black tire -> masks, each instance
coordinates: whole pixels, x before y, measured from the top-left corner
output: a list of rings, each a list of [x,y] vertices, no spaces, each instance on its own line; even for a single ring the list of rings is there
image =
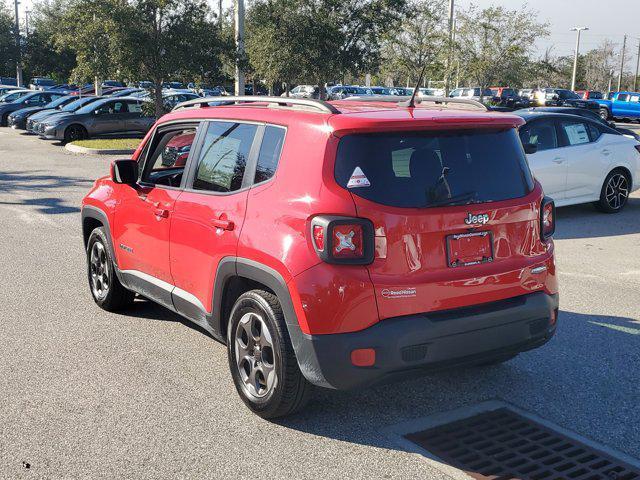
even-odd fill
[[[594,206],[601,212],[610,214],[621,212],[628,200],[631,184],[631,180],[627,172],[621,169],[615,169],[608,174],[604,182],[602,187],[599,201],[594,202]]]
[[[610,116],[609,111],[607,108],[600,108],[599,113],[601,118],[606,121],[608,120]]]
[[[507,354],[505,355],[499,356],[487,361],[483,362],[477,364],[478,367],[489,367],[494,366],[505,363],[516,357],[519,354]]]
[[[239,395],[250,410],[265,419],[280,417],[292,414],[302,409],[310,397],[312,386],[305,378],[299,368],[279,301],[274,294],[262,290],[252,290],[241,295],[235,303],[230,315],[227,336],[227,345],[229,365],[233,380]]]
[[[91,233],[87,245],[87,270],[89,286],[92,296],[96,304],[105,310],[113,312],[122,310],[130,306],[133,302],[136,294],[125,288],[119,281],[115,271],[115,266],[109,249],[106,234],[103,227],[97,227]],[[96,257],[99,261],[99,266],[94,262]]]
[[[64,143],[69,143],[74,141],[86,139],[88,135],[86,130],[83,126],[79,125],[71,125],[65,129],[64,136]]]

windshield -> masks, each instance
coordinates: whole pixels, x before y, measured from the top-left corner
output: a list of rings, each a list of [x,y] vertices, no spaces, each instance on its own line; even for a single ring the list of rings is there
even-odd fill
[[[338,149],[334,173],[337,183],[358,196],[377,203],[394,207],[419,208],[500,201],[525,196],[533,189],[533,180],[516,129],[497,130],[451,131],[348,135],[341,139]]]
[[[575,93],[571,91],[567,90],[559,90],[557,91],[559,98],[564,99],[580,99],[581,97]]]
[[[72,97],[70,96],[62,96],[64,97],[60,97],[45,105],[46,108],[56,108],[69,102]]]
[[[95,97],[84,97],[86,98],[79,99],[71,102],[63,107],[61,110],[67,112],[71,112],[75,111],[84,105],[97,100],[96,99]]]
[[[10,103],[15,101],[19,99],[28,93],[32,93],[28,91],[21,92],[23,91],[20,92],[16,92],[4,94],[5,95],[0,96],[0,102]]]
[[[109,102],[108,98],[107,100],[92,102],[78,109],[76,113],[79,114],[83,114],[90,113],[99,108],[103,105]]]
[[[598,100],[599,99],[603,99],[603,95],[601,92],[597,92],[593,91],[589,93],[589,98],[592,99]]]

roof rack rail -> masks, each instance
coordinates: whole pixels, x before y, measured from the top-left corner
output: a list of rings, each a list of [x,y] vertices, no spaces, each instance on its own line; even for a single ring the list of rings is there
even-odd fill
[[[461,104],[473,106],[486,111],[491,111],[488,107],[482,103],[475,100],[469,99],[430,96],[417,96],[414,101],[418,104],[426,102],[430,102],[438,104]],[[344,100],[356,101],[396,103],[400,106],[408,106],[409,96],[381,95],[379,96],[353,96],[345,98]]]
[[[180,103],[174,107],[173,111],[189,108],[195,108],[206,107],[214,105],[218,106],[248,103],[261,103],[274,104],[283,107],[290,105],[293,106],[302,106],[318,110],[318,112],[336,114],[342,113],[336,108],[327,102],[320,100],[298,98],[286,97],[264,96],[218,96],[216,97],[206,97],[190,100]]]

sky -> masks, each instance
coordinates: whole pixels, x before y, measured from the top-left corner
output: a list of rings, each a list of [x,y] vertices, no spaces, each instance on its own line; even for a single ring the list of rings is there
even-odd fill
[[[513,10],[520,9],[526,4],[533,10],[538,12],[538,20],[550,23],[551,36],[536,42],[537,51],[541,56],[550,45],[554,55],[571,55],[575,47],[575,33],[569,30],[575,26],[588,26],[590,31],[582,32],[580,50],[584,52],[599,45],[603,39],[609,38],[621,46],[623,35],[628,34],[627,48],[633,55],[631,64],[635,65],[636,56],[640,34],[640,0],[530,0],[526,2],[522,0],[455,0],[456,8],[466,8],[472,3],[481,8],[497,5]],[[25,8],[31,8],[32,0],[21,0],[21,16]],[[217,8],[217,0],[207,0],[213,8]],[[232,0],[224,0],[224,4],[227,8],[232,5]],[[3,0],[12,5],[13,1]]]

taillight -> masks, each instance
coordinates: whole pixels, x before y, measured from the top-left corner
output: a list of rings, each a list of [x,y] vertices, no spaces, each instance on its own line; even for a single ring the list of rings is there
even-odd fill
[[[316,249],[320,251],[324,251],[324,227],[321,225],[313,225],[313,235],[314,245]]]
[[[548,197],[544,197],[541,204],[541,212],[540,216],[541,226],[541,239],[545,241],[552,237],[555,231],[555,204],[553,200]]]
[[[311,226],[311,231],[314,249],[320,258],[327,263],[342,264],[357,264],[362,265],[372,263],[374,256],[374,239],[372,222],[366,219],[332,216],[317,216],[312,219]]]

